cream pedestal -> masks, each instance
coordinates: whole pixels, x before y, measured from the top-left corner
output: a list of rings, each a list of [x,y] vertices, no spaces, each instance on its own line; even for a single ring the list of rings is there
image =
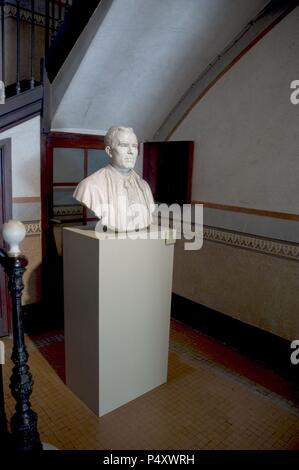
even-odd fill
[[[64,254],[65,336],[66,360],[66,381],[71,390],[91,409],[100,417],[107,413],[166,382],[167,374],[173,259],[173,243],[169,244],[166,229],[159,234],[160,239],[131,239],[126,236],[122,239],[114,239],[108,234],[95,234],[94,230],[79,228],[65,228],[63,240]]]

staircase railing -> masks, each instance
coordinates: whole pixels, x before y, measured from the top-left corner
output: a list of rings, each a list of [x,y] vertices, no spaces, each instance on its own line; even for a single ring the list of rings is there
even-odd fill
[[[1,373],[0,393],[1,399],[0,404],[1,430],[2,436],[13,450],[42,450],[43,448],[38,431],[37,425],[38,415],[31,409],[30,397],[33,386],[33,381],[28,364],[28,354],[25,343],[22,306],[21,299],[24,286],[23,281],[23,277],[28,261],[21,253],[19,245],[25,237],[26,233],[25,226],[20,222],[15,220],[11,220],[3,225],[3,239],[8,243],[9,251],[0,250],[0,264],[4,269],[8,277],[8,288],[10,292],[12,303],[13,331],[13,345],[11,358],[14,365],[10,381],[10,385],[11,393],[16,402],[15,412],[11,418],[10,423],[11,433],[8,435],[3,392],[2,375]]]
[[[31,90],[42,83],[42,71],[41,62],[47,53],[54,38],[62,24],[72,4],[72,0],[0,0],[1,48],[0,80],[5,83],[5,88],[6,98],[20,94],[25,91]]]
[[[72,48],[101,0],[0,0],[0,131],[5,130],[24,120],[42,114],[44,96],[43,85],[45,72],[51,82],[53,81]]]
[[[52,82],[56,76],[82,31],[86,26],[90,18],[101,0],[72,0],[72,6],[69,10],[67,15],[66,15],[62,26],[53,37],[50,46],[46,51],[45,58],[46,56],[46,69],[49,80]]]

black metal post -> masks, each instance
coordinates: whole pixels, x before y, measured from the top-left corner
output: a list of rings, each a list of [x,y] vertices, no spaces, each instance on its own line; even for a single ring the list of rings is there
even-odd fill
[[[26,349],[24,337],[23,315],[21,301],[22,292],[24,287],[23,280],[23,275],[26,269],[28,262],[24,256],[9,257],[7,254],[5,257],[0,257],[0,262],[4,267],[9,279],[8,287],[12,298],[13,328],[13,347],[11,359],[15,365],[13,368],[10,383],[11,392],[16,401],[15,413],[11,419],[11,439],[13,449],[20,450],[42,450],[42,445],[37,428],[37,415],[31,408],[29,398],[32,392],[33,380],[27,363],[28,359],[28,353]]]
[[[17,14],[16,18],[17,24],[17,36],[16,41],[17,39],[16,50],[16,93],[17,95],[21,93],[20,76],[20,58],[21,60],[20,53],[20,0],[17,0],[16,4],[17,6]]]
[[[52,26],[51,31],[52,29],[51,41],[55,35],[55,2],[56,1],[52,0]]]
[[[4,16],[5,12],[4,9],[4,0],[1,0],[1,79],[5,84],[5,27]]]
[[[49,0],[46,0],[45,3],[45,57],[47,56],[49,48],[50,32],[49,33],[50,27],[50,9]]]
[[[62,18],[62,4],[61,0],[59,0],[59,16],[58,14],[59,18],[59,22],[61,22]]]
[[[35,70],[34,72],[35,64],[35,0],[31,0],[31,75],[30,88],[33,89],[35,85]]]
[[[5,448],[5,447],[10,445],[10,439],[9,441],[10,435],[8,429],[5,408],[4,392],[3,383],[3,379],[2,364],[0,364],[0,442],[3,443],[3,447]],[[3,250],[0,250],[0,262],[2,265],[1,261],[1,257],[5,259],[7,255],[6,254]]]
[[[3,382],[2,365],[0,365],[0,441],[4,448],[10,445],[10,436],[7,425],[7,420],[5,410],[4,392],[3,389]]]

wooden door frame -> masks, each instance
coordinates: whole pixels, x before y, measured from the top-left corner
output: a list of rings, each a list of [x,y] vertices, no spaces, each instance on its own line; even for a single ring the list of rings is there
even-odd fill
[[[11,139],[0,139],[0,167],[1,199],[2,205],[1,210],[2,218],[1,223],[4,223],[12,218],[12,174]],[[12,328],[11,307],[10,298],[8,291],[7,278],[2,268],[0,271],[0,287],[1,291],[0,306],[3,316],[6,317],[6,329],[8,335],[11,332]],[[0,236],[1,244],[5,249],[7,248],[3,242],[1,234]]]
[[[83,134],[60,132],[52,132],[42,135],[41,140],[41,212],[42,254],[42,302],[43,308],[46,314],[52,315],[50,296],[55,296],[55,292],[50,293],[53,273],[51,271],[51,251],[50,249],[52,237],[52,227],[50,220],[53,216],[53,162],[54,148],[69,148],[92,149],[104,149],[104,137],[96,135]]]
[[[42,239],[42,254],[43,260],[47,253],[47,236],[50,229],[49,219],[53,216],[52,212],[53,191],[53,158],[54,148],[70,148],[93,149],[104,149],[104,137],[96,135],[61,132],[50,132],[50,133],[42,135],[41,144],[42,145],[41,152],[41,217]]]

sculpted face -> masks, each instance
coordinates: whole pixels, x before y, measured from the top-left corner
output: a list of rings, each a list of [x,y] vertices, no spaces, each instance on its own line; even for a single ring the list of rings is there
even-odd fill
[[[122,172],[127,172],[134,168],[138,154],[138,143],[136,135],[132,131],[128,130],[119,130],[115,137],[112,146],[107,146],[105,150],[111,159],[111,164],[117,169]]]

